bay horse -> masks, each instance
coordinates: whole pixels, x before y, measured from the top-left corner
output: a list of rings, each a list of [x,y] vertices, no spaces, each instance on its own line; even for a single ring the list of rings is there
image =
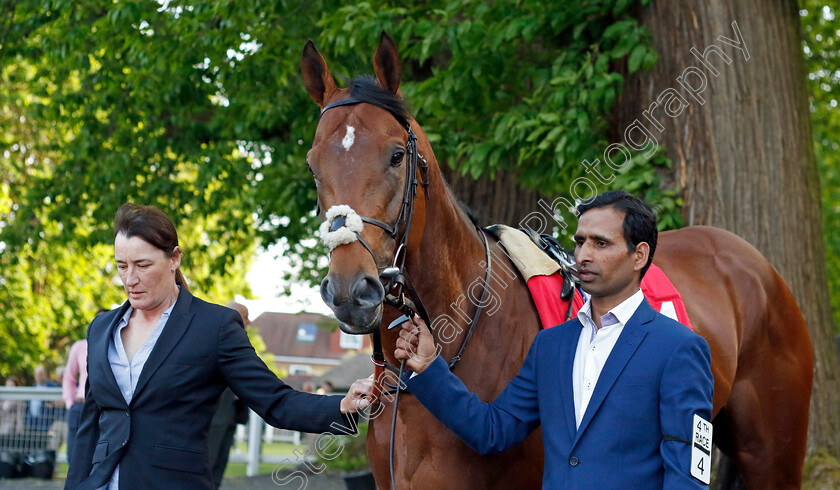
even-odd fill
[[[393,276],[403,278],[433,321],[429,324],[444,357],[469,389],[485,401],[492,401],[518,371],[541,324],[526,285],[495,239],[478,229],[445,183],[433,151],[420,125],[407,114],[399,89],[401,70],[396,44],[383,32],[373,59],[375,79],[356,78],[348,88],[338,88],[323,58],[310,40],[302,52],[302,70],[305,87],[322,111],[307,162],[316,182],[319,208],[331,211],[320,232],[331,237],[331,262],[320,292],[347,334],[380,333],[386,362],[394,363],[395,332],[383,327],[400,315],[382,281],[390,288]],[[813,363],[811,344],[801,312],[781,276],[756,249],[732,233],[709,227],[693,227],[661,233],[654,261],[680,291],[695,331],[706,339],[711,348],[714,379],[714,437],[716,445],[733,458],[747,488],[799,488],[806,446]],[[393,399],[382,399],[382,416],[371,419],[367,442],[373,473],[380,488],[391,488],[391,470],[397,488],[540,488],[544,461],[540,429],[505,453],[484,457],[472,451],[407,393],[399,402],[392,436]],[[493,285],[492,302],[484,293],[466,298],[465,292],[486,290]],[[393,435],[393,460],[388,458]]]

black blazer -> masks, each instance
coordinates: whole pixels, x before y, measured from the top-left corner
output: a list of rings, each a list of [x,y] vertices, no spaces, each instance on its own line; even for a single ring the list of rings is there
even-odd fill
[[[276,377],[257,356],[247,337],[238,312],[194,297],[182,287],[177,302],[140,375],[132,401],[126,405],[108,361],[108,348],[114,329],[129,307],[128,301],[117,309],[94,319],[88,330],[88,379],[83,413],[76,439],[73,464],[68,473],[65,489],[96,489],[106,484],[118,463],[120,467],[120,489],[213,489],[208,459],[208,428],[220,395],[227,385],[269,424],[282,428],[308,432],[346,433],[347,428],[356,426],[339,412],[341,397],[314,395],[295,391]]]

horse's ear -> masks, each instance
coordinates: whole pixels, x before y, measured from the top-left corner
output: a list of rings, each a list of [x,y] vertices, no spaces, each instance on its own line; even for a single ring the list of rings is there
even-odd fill
[[[401,75],[401,66],[397,46],[391,37],[383,30],[381,33],[379,44],[374,56],[373,65],[377,80],[380,86],[392,92],[397,93],[399,87]]]
[[[301,60],[301,67],[305,86],[312,99],[323,108],[327,99],[329,94],[337,89],[335,82],[331,75],[324,59],[315,47],[314,43],[309,39],[304,48]]]

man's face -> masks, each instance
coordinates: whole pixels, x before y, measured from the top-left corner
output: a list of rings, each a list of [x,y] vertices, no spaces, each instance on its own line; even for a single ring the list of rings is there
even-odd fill
[[[37,367],[34,372],[34,375],[36,383],[45,383],[47,380],[47,374],[45,370],[46,369],[40,368],[42,367]]]
[[[627,245],[622,232],[624,213],[612,207],[590,209],[580,216],[576,233],[574,239],[576,243],[574,255],[580,277],[582,289],[595,298],[606,300],[610,308],[620,303],[638,290],[640,272],[646,263],[648,247],[646,243],[639,243],[633,252],[628,253]]]

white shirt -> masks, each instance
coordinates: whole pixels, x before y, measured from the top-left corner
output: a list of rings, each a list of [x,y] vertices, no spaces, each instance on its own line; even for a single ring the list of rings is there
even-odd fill
[[[576,427],[579,427],[597,383],[602,370],[625,325],[630,319],[644,299],[643,291],[639,290],[637,292],[601,317],[601,329],[597,328],[591,316],[591,298],[588,299],[578,313],[578,318],[583,325],[575,354],[572,374],[576,421]]]

